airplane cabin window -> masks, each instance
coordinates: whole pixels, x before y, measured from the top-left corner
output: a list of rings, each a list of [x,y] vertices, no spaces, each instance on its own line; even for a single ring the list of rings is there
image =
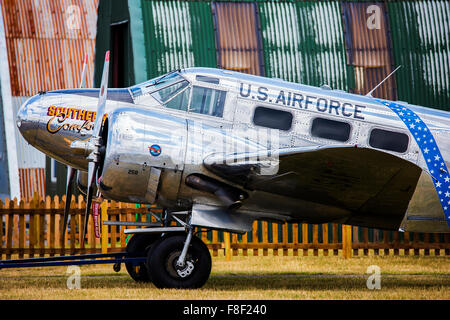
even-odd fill
[[[369,145],[375,148],[387,150],[402,153],[406,152],[408,147],[409,139],[408,135],[403,133],[395,132],[379,129],[372,129],[369,140]]]
[[[163,88],[157,91],[152,93],[152,96],[156,99],[162,103],[164,103],[170,99],[172,97],[181,91],[189,85],[189,82],[185,80],[178,82],[169,86]]]
[[[345,142],[349,140],[350,136],[351,127],[349,123],[327,119],[321,118],[315,118],[312,123],[311,132],[312,136],[322,138]]]
[[[288,130],[291,128],[292,124],[293,117],[291,113],[285,111],[263,107],[256,107],[254,112],[253,121],[255,125],[266,127],[274,129],[284,130]]]
[[[187,111],[187,107],[189,103],[189,98],[191,89],[188,87],[187,89],[177,95],[165,104],[166,107],[173,109]]]
[[[197,86],[193,87],[192,99],[189,111],[212,116],[221,117],[223,116],[224,105],[225,103],[226,91],[224,91],[208,88]]]

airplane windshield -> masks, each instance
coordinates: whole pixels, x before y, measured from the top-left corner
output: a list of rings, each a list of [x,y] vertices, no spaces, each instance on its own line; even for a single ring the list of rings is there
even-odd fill
[[[165,87],[157,91],[152,93],[152,96],[156,99],[162,103],[164,103],[181,91],[189,85],[189,81],[183,80],[181,81]]]
[[[134,100],[142,97],[151,94],[155,98],[161,102],[167,101],[171,96],[179,92],[189,84],[177,71],[173,71],[166,74],[162,76],[149,80],[145,82],[129,88]]]

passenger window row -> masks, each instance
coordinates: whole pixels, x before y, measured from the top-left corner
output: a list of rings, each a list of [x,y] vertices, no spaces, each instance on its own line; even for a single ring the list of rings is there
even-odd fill
[[[311,127],[311,135],[315,137],[333,140],[341,142],[346,142],[350,139],[351,129],[351,125],[347,122],[328,119],[319,117],[313,119]],[[407,134],[376,128],[370,131],[369,145],[374,148],[403,153],[407,151],[409,142],[409,138]],[[293,117],[292,113],[286,111],[259,106],[255,108],[253,119],[253,123],[258,126],[261,126],[273,129],[277,129],[286,131],[291,129],[292,125]]]

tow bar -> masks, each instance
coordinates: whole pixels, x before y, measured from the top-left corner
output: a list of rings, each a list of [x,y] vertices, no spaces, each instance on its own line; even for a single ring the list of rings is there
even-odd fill
[[[146,257],[129,257],[127,252],[119,252],[117,253],[108,253],[94,254],[74,255],[50,257],[32,258],[27,259],[5,260],[0,261],[0,269],[13,268],[45,267],[76,265],[112,264],[114,264],[114,269],[116,272],[120,271],[120,263],[127,263],[138,264],[146,261]]]

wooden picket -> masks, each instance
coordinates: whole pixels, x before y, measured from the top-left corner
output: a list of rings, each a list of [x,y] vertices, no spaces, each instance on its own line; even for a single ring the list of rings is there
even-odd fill
[[[434,234],[404,233],[376,230],[332,224],[311,225],[303,224],[271,223],[264,221],[255,221],[251,232],[241,235],[219,231],[197,230],[199,236],[209,247],[213,256],[223,255],[229,260],[238,255],[269,255],[298,256],[301,249],[303,255],[324,256],[341,254],[346,257],[357,255],[379,254],[408,255],[450,255],[450,234]],[[71,220],[65,233],[62,232],[65,197],[47,197],[43,199],[36,196],[29,202],[5,199],[4,203],[0,201],[0,259],[26,258],[87,253],[97,253],[104,252],[119,252],[125,249],[128,237],[122,232],[124,227],[102,225],[103,241],[95,237],[95,230],[91,218],[88,227],[87,240],[81,243],[85,213],[85,202],[81,196],[76,199],[72,196],[71,205]],[[151,206],[138,205],[111,201],[106,204],[108,221],[157,221],[149,213],[161,214],[161,210]],[[374,235],[371,241],[369,232]]]

